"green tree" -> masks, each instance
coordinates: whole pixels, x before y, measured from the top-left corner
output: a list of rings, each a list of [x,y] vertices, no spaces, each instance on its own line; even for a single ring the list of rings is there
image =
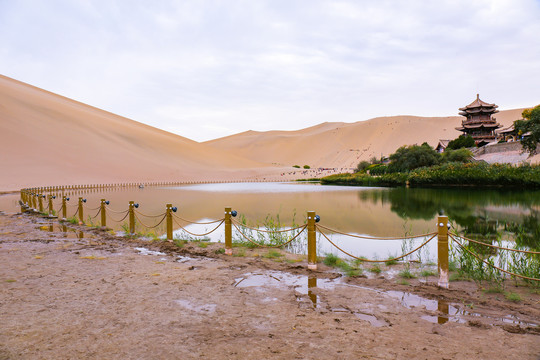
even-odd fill
[[[474,139],[469,135],[462,134],[457,138],[449,142],[445,150],[453,150],[463,148],[476,147],[476,145]]]
[[[467,149],[463,148],[462,148],[455,150],[450,149],[449,151],[448,147],[442,154],[442,161],[445,162],[456,162],[467,163],[471,161],[473,157],[473,156],[472,152]]]
[[[427,167],[439,164],[441,161],[441,155],[425,142],[421,145],[403,146],[398,149],[394,154],[390,155],[390,163],[388,167],[388,172],[407,172],[414,169],[422,167]]]
[[[359,162],[355,171],[356,172],[363,172],[371,165],[369,161],[364,161],[366,160]]]
[[[529,133],[528,135],[521,140],[522,146],[524,150],[529,152],[531,155],[536,154],[537,145],[540,140],[540,105],[538,105],[531,109],[527,109],[523,111],[522,116],[524,120],[518,120],[514,121],[514,127],[520,136]]]

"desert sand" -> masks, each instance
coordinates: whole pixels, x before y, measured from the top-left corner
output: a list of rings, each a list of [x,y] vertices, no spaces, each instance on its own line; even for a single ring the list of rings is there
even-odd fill
[[[426,142],[435,147],[440,139],[452,139],[460,135],[454,128],[460,125],[461,117],[436,117],[398,116],[378,118],[352,123],[326,123],[296,131],[247,132],[202,143],[196,142],[90,106],[0,75],[0,169],[0,191],[11,191],[34,186],[153,181],[186,181],[285,180],[300,178],[318,177],[354,168],[359,161],[390,154],[403,145]],[[500,111],[495,117],[506,127],[521,116],[522,109]],[[310,165],[312,170],[294,170],[293,165]]]
[[[305,257],[289,254],[279,258],[266,258],[267,249],[234,249],[236,256],[221,255],[218,251],[224,244],[214,243],[204,247],[192,242],[179,247],[167,242],[120,238],[101,230],[74,226],[75,232],[47,231],[49,221],[33,215],[0,215],[0,306],[1,312],[0,359],[269,359],[537,359],[540,352],[538,337],[539,295],[509,284],[508,290],[520,293],[523,300],[514,304],[498,294],[483,293],[471,282],[453,282],[451,291],[436,287],[436,277],[430,276],[425,283],[417,279],[406,285],[399,285],[386,270],[378,276],[347,278],[319,263],[319,271],[307,271]]]

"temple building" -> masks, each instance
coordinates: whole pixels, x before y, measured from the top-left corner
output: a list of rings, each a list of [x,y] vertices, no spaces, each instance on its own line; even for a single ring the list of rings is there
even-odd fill
[[[477,98],[470,104],[462,108],[459,108],[459,114],[466,117],[466,119],[462,121],[462,126],[455,129],[473,137],[478,147],[479,146],[483,146],[491,142],[496,141],[496,135],[495,130],[502,127],[492,115],[498,112],[498,105],[487,103],[479,99],[479,95],[477,93]]]

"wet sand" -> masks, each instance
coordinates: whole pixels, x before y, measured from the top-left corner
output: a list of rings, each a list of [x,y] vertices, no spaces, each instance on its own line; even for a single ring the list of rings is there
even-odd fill
[[[540,320],[540,296],[525,288],[516,288],[510,285],[508,290],[522,294],[522,302],[512,303],[499,294],[486,294],[469,282],[451,283],[450,291],[436,288],[436,277],[429,277],[426,284],[414,279],[410,285],[399,285],[394,278],[347,278],[321,264],[318,271],[307,271],[304,258],[288,254],[277,261],[263,257],[267,250],[233,249],[238,256],[229,257],[215,252],[224,244],[209,244],[204,248],[195,243],[189,243],[180,248],[170,243],[119,238],[101,230],[79,227],[84,237],[78,239],[78,233],[47,232],[39,229],[44,219],[27,215],[0,216],[0,307],[2,321],[0,325],[0,359],[77,358],[101,359],[170,358],[242,359],[246,358],[305,359],[352,359],[365,358],[388,359],[464,359],[479,358],[502,359],[537,359],[540,354],[540,338],[537,324]],[[444,315],[444,303],[470,314],[455,317]],[[147,248],[151,253],[144,255],[137,248]],[[433,301],[443,304],[441,308],[433,309]]]

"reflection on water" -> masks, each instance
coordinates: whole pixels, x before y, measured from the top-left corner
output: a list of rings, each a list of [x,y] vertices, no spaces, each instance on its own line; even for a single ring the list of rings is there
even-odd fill
[[[291,183],[230,183],[175,186],[176,187],[148,186],[144,188],[90,189],[53,194],[58,196],[53,206],[58,212],[62,195],[70,196],[73,200],[68,203],[68,218],[74,216],[77,209],[76,198],[82,196],[88,200],[83,211],[86,223],[99,223],[100,219],[96,211],[102,197],[110,201],[107,213],[107,225],[117,231],[127,224],[127,219],[122,219],[122,212],[127,210],[129,201],[140,203],[139,218],[148,226],[154,226],[161,218],[144,217],[163,214],[168,202],[179,208],[177,215],[195,221],[217,220],[223,218],[223,209],[229,205],[247,220],[248,225],[260,227],[268,216],[279,217],[281,227],[287,228],[304,223],[307,211],[316,211],[321,217],[321,224],[347,233],[368,235],[378,237],[396,237],[436,231],[434,219],[441,210],[450,218],[455,230],[461,230],[466,236],[489,240],[502,234],[515,234],[518,245],[537,247],[540,240],[540,191],[512,191],[490,190],[383,188],[322,186],[317,184]],[[401,253],[403,243],[362,240],[335,236],[331,239],[357,255],[384,258],[392,254]],[[0,210],[13,213],[19,211],[16,195],[0,196]],[[137,220],[136,231],[144,233],[151,232],[161,235],[165,233],[165,223],[154,229],[145,229]],[[200,226],[181,223],[195,233],[204,233],[212,229],[208,226]],[[218,229],[213,235],[209,235],[212,241],[223,241],[223,229]],[[181,235],[181,228],[175,223],[176,234]],[[432,246],[427,249],[434,257],[436,252]],[[331,248],[322,247],[321,252],[330,252]]]

